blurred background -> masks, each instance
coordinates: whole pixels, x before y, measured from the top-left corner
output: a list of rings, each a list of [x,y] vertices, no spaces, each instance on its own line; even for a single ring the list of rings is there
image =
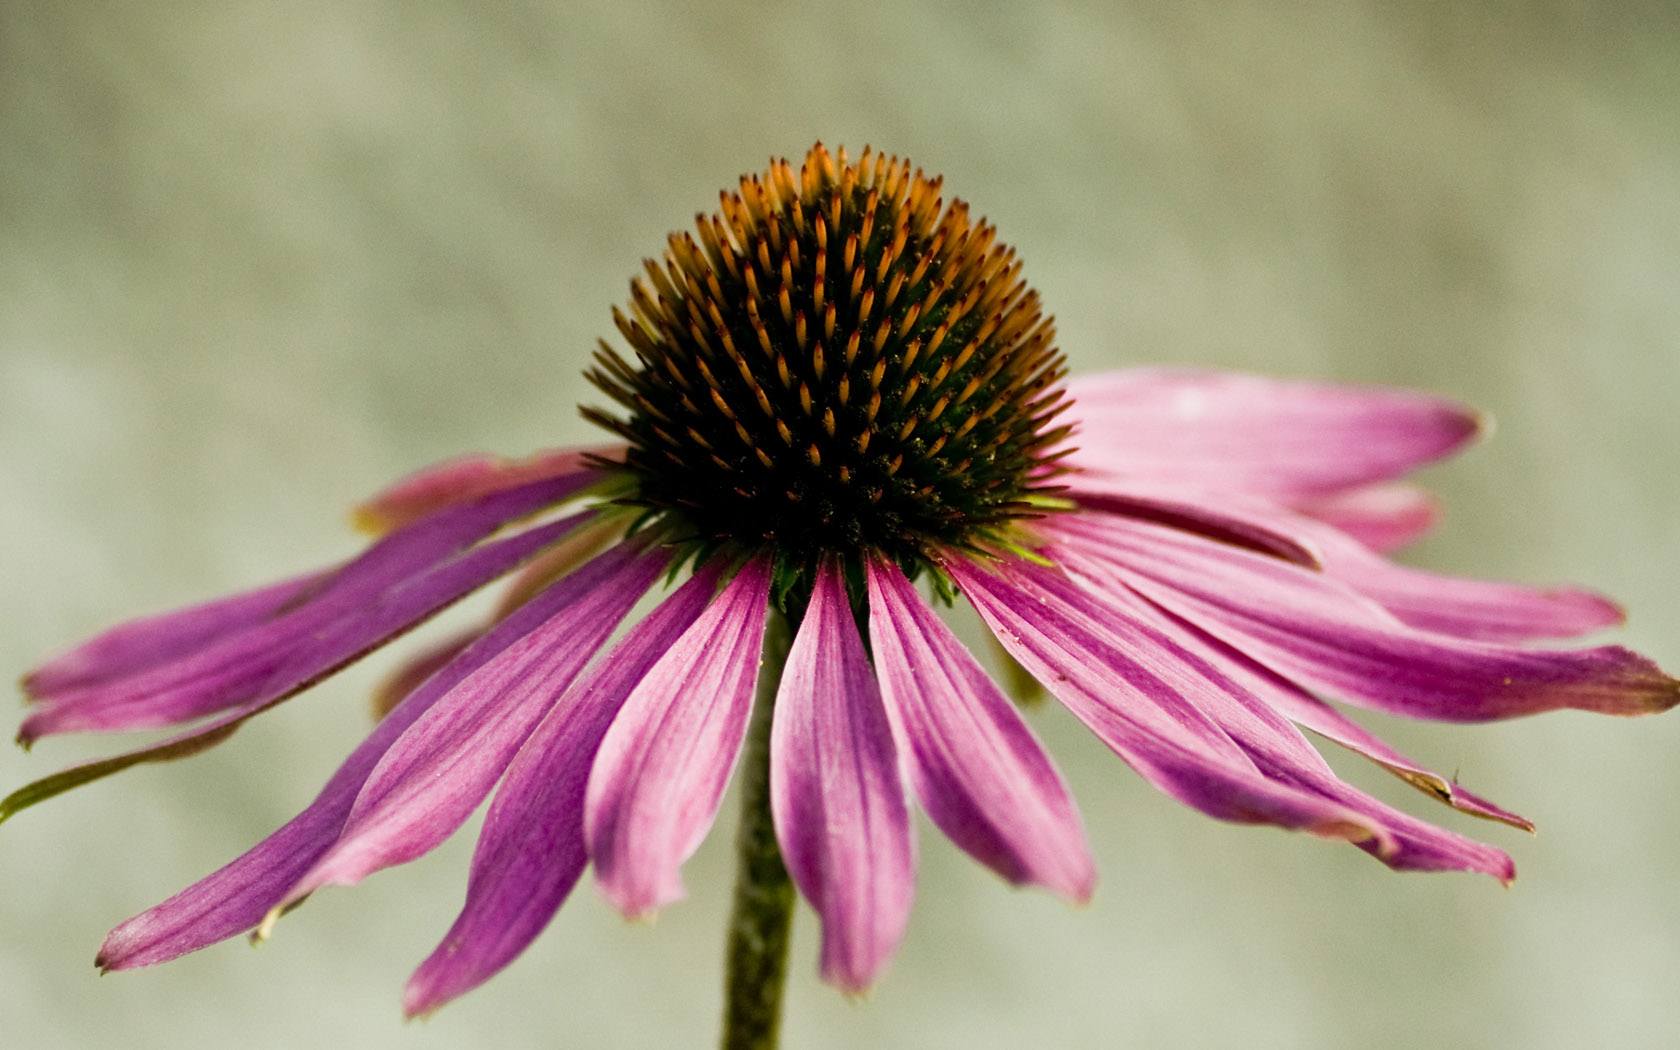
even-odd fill
[[[1441,532],[1405,557],[1444,572],[1593,584],[1626,602],[1631,622],[1614,637],[1680,670],[1680,19],[1671,3],[996,4],[192,2],[150,5],[8,1],[0,9],[0,663],[11,675],[110,622],[320,565],[355,550],[344,508],[401,472],[466,449],[519,452],[587,440],[579,372],[640,260],[771,154],[797,157],[815,140],[907,154],[998,224],[1059,321],[1062,345],[1076,370],[1165,362],[1422,387],[1470,400],[1499,420],[1496,437],[1427,476],[1450,508]],[[902,953],[868,1001],[853,1003],[815,980],[816,923],[800,912],[785,1028],[787,1047],[1668,1047],[1680,1025],[1680,715],[1634,723],[1568,713],[1498,726],[1452,728],[1369,719],[1409,752],[1540,824],[1538,838],[1462,818],[1373,770],[1335,759],[1363,787],[1514,854],[1519,880],[1394,874],[1344,845],[1214,823],[1155,794],[1056,709],[1034,719],[1075,785],[1104,882],[1086,909],[1006,888],[923,826],[919,903]],[[258,951],[234,940],[163,968],[98,978],[90,962],[105,930],[233,857],[303,806],[369,724],[365,697],[388,657],[318,687],[192,763],[145,767],[24,814],[0,830],[0,1028],[8,1047],[703,1047],[715,1041],[733,806],[685,873],[692,895],[649,926],[623,923],[586,883],[524,959],[428,1022],[402,1025],[398,993],[458,909],[472,840],[465,833],[425,860],[313,898]],[[59,738],[0,758],[6,790],[124,742]]]

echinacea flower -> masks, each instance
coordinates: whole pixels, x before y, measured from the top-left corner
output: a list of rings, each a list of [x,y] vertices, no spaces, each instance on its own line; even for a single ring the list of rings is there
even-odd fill
[[[490,624],[417,657],[390,685],[382,718],[303,813],[228,866],[112,931],[98,957],[106,970],[150,965],[271,924],[319,887],[349,884],[433,850],[492,795],[459,917],[407,986],[406,1010],[423,1014],[491,977],[536,938],[590,866],[605,897],[627,915],[647,915],[683,896],[680,869],[710,828],[747,736],[768,624],[783,618],[795,631],[776,680],[768,742],[770,807],[787,872],[823,921],[822,977],[851,992],[875,980],[904,934],[915,882],[912,799],[956,845],[1005,879],[1083,901],[1096,880],[1074,799],[1018,708],[936,613],[936,601],[969,601],[1006,654],[1152,785],[1206,814],[1350,841],[1392,868],[1514,874],[1506,853],[1403,813],[1338,779],[1301,729],[1360,753],[1457,810],[1524,828],[1529,823],[1395,751],[1324,699],[1435,721],[1488,721],[1567,707],[1630,716],[1680,702],[1680,684],[1624,647],[1530,648],[1621,622],[1618,607],[1595,594],[1448,578],[1398,566],[1381,556],[1431,527],[1430,497],[1396,479],[1472,440],[1480,422],[1467,408],[1423,394],[1166,369],[1128,370],[1065,382],[1051,323],[992,229],[907,163],[866,151],[854,164],[817,146],[799,169],[773,162],[647,267],[617,325],[634,360],[603,344],[589,378],[617,407],[583,410],[620,443],[509,460],[473,455],[421,471],[369,501],[361,517],[381,538],[344,564],[226,599],[117,627],[29,673],[22,742],[69,731],[187,727],[168,740],[44,779],[0,802],[0,816],[136,763],[176,758],[225,740],[238,726],[505,574],[518,573]],[[675,589],[614,640],[640,600],[662,585]]]

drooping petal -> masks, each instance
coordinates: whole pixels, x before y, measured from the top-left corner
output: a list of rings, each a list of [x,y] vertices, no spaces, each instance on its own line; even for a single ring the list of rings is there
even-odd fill
[[[1384,827],[1393,843],[1392,851],[1384,853],[1376,841],[1360,843],[1360,847],[1396,871],[1443,872],[1469,872],[1489,875],[1508,885],[1516,878],[1515,865],[1509,854],[1498,848],[1429,823],[1384,803],[1339,781],[1332,781],[1325,785],[1314,786],[1327,797],[1355,808]]]
[[[699,572],[631,630],[613,650],[573,685],[537,726],[513,760],[489,810],[471,865],[465,906],[440,944],[409,979],[403,1005],[409,1017],[426,1014],[482,983],[512,961],[542,931],[574,887],[587,863],[583,821],[585,785],[602,737],[633,688],[697,620],[716,594],[717,570]]]
[[[870,611],[869,630],[876,671],[893,734],[917,797],[933,822],[963,850],[1014,884],[1033,883],[1074,900],[1086,900],[1094,886],[1095,874],[1075,804],[1055,766],[1006,697],[895,566],[873,558],[866,565]]]
[[[1418,789],[1461,812],[1507,824],[1529,832],[1535,830],[1532,822],[1469,791],[1456,782],[1408,758],[1325,702],[1299,689],[1288,689],[1280,687],[1272,699],[1281,713],[1299,725],[1373,761]]]
[[[1483,721],[1569,707],[1614,714],[1642,714],[1666,709],[1680,701],[1680,686],[1641,655],[1616,646],[1569,650],[1532,650],[1465,640],[1406,626],[1373,601],[1327,575],[1147,523],[1106,515],[1064,515],[1050,527],[1073,547],[1105,566],[1113,577],[1293,681],[1383,711],[1447,721]]]
[[[128,622],[107,631],[26,673],[21,685],[31,701],[49,698],[76,689],[84,689],[155,667],[205,647],[273,616],[328,577],[330,571],[298,577],[226,598]]]
[[[382,539],[354,560],[293,597],[276,614],[162,663],[49,695],[25,722],[18,736],[26,743],[55,732],[148,728],[177,724],[243,704],[266,693],[286,692],[329,671],[358,650],[345,650],[343,640],[360,635],[360,624],[417,578],[505,525],[563,499],[579,486],[575,475],[532,484],[449,509]],[[570,519],[562,534],[588,518],[582,515]]]
[[[602,742],[587,786],[585,834],[600,888],[612,904],[629,917],[644,916],[685,895],[678,870],[709,830],[740,751],[751,711],[766,618],[770,563],[762,554],[747,563],[688,631],[654,665],[633,690]]]
[[[1293,501],[1293,507],[1301,513],[1325,523],[1350,536],[1371,550],[1380,553],[1388,553],[1412,543],[1431,531],[1440,519],[1441,511],[1439,501],[1425,490],[1406,482],[1381,482]]]
[[[1067,385],[1082,423],[1070,464],[1100,472],[1286,498],[1321,493],[1396,477],[1455,451],[1478,432],[1481,417],[1463,405],[1424,393],[1294,381],[1182,369],[1132,369],[1075,378]]]
[[[1097,610],[1104,626],[1120,621],[1141,621],[1227,681],[1235,699],[1249,696],[1265,710],[1371,758],[1407,782],[1460,811],[1532,831],[1532,823],[1481,798],[1408,759],[1316,697],[1237,650],[1144,599],[1073,549],[1052,545],[1044,553],[1063,570],[1087,581],[1082,600],[1087,607]],[[1295,737],[1280,752],[1285,762],[1298,763],[1307,754],[1305,741]],[[1332,771],[1314,755],[1302,780],[1311,784]],[[1245,726],[1233,723],[1232,734],[1253,754],[1256,737]],[[1263,742],[1263,750],[1280,750]]]
[[[666,565],[669,557],[661,550],[646,551],[639,543],[627,542],[603,554],[543,592],[537,600],[555,612],[459,684],[389,748],[362,788],[338,842],[290,890],[278,906],[282,908],[325,885],[353,885],[377,870],[410,861],[436,847],[460,826],[490,791],[537,722],[552,707]]]
[[[1507,880],[1513,875],[1509,858],[1501,851],[1409,817],[1340,781],[1306,740],[1252,687],[1268,685],[1183,634],[1168,633],[1166,620],[1140,602],[1113,601],[1121,595],[1089,591],[1043,567],[1024,563],[995,566],[989,574],[951,560],[946,565],[1007,648],[1120,756],[1163,791],[1217,818],[1247,823],[1269,823],[1351,841],[1397,869],[1482,871]],[[1189,748],[1137,719],[1138,711],[1168,701],[1198,708],[1225,731],[1241,758]]]
[[[1420,629],[1468,639],[1501,642],[1573,637],[1620,624],[1626,619],[1622,609],[1609,599],[1580,587],[1535,588],[1516,584],[1446,576],[1397,565],[1326,529],[1313,535],[1314,547],[1322,553],[1325,572],[1372,599],[1403,622]]]
[[[158,743],[72,767],[31,783],[0,800],[0,822],[46,799],[142,763],[169,761],[198,753],[227,739],[245,720],[281,702],[320,677],[343,666],[421,622],[477,588],[506,573],[572,528],[581,514],[485,544],[457,556],[391,590],[380,603],[340,622],[329,655],[334,662],[324,663],[319,652],[309,654],[309,663],[301,668],[294,665],[275,673],[274,682],[293,684],[258,690],[255,696],[207,723]]]
[[[1235,742],[1225,736],[1224,748],[1167,730],[1175,721],[1193,722],[1191,690],[1219,688],[1174,664],[1172,648],[1129,623],[1144,644],[1123,653],[1088,616],[1079,614],[1064,601],[1053,602],[1042,586],[1029,589],[1019,580],[984,574],[953,558],[944,565],[1006,650],[1117,754],[1163,792],[1218,819],[1249,823],[1270,823],[1358,842],[1381,838],[1386,831],[1353,810],[1269,781]],[[1175,718],[1148,717],[1166,703],[1178,708]]]
[[[879,689],[864,650],[838,565],[828,561],[819,569],[813,593],[786,662],[775,704],[771,740],[771,801],[778,841],[791,878],[822,919],[821,972],[825,980],[853,993],[867,988],[894,953],[907,925],[914,892],[915,844],[897,753]]]
[[[365,781],[389,747],[438,701],[462,681],[552,615],[555,607],[539,600],[510,615],[401,700],[338,769],[312,803],[287,824],[239,858],[157,906],[123,923],[108,936],[97,960],[103,969],[128,969],[163,962],[256,927],[285,893],[335,842]]]
[[[1341,531],[1305,514],[1253,496],[1231,495],[1215,497],[1167,483],[1076,477],[1068,481],[1070,495],[1085,508],[1134,520],[1156,523],[1222,543],[1267,553],[1323,572],[1377,602],[1399,619],[1421,629],[1486,641],[1523,641],[1539,638],[1570,637],[1621,623],[1623,613],[1612,601],[1577,587],[1534,588],[1516,584],[1442,576],[1396,565]],[[1218,510],[1197,509],[1216,501]]]
[[[465,454],[421,469],[397,481],[358,506],[354,515],[359,529],[381,535],[447,508],[512,488],[564,475],[580,476],[583,486],[601,480],[601,475],[589,469],[590,456],[613,457],[623,446],[602,446],[594,448],[547,449],[515,460],[488,453]]]

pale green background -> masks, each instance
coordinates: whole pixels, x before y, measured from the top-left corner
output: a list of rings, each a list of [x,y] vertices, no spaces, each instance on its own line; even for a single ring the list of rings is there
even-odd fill
[[[5,3],[0,12],[0,667],[16,671],[112,620],[319,565],[353,550],[342,512],[360,495],[413,466],[468,448],[515,452],[586,439],[577,374],[638,262],[742,172],[822,140],[908,153],[999,225],[1055,313],[1074,368],[1176,362],[1427,387],[1464,397],[1498,417],[1497,438],[1427,477],[1451,503],[1445,530],[1410,557],[1438,569],[1599,585],[1629,606],[1624,641],[1679,669],[1680,27],[1673,4],[833,4]],[[814,979],[815,925],[801,913],[786,1026],[787,1047],[1669,1047],[1680,1037],[1680,716],[1637,723],[1566,714],[1492,728],[1376,722],[1411,750],[1541,824],[1540,838],[1462,819],[1352,763],[1348,774],[1414,810],[1509,848],[1523,873],[1510,891],[1483,877],[1393,875],[1351,848],[1216,824],[1155,794],[1054,709],[1036,718],[1078,793],[1104,882],[1088,909],[1009,889],[925,833],[918,908],[896,965],[867,1002],[854,1005]],[[506,974],[423,1025],[399,1022],[399,987],[454,916],[471,839],[352,890],[324,891],[256,952],[235,941],[154,971],[96,979],[90,962],[104,930],[233,856],[304,804],[365,727],[370,665],[289,705],[192,764],[148,768],[82,791],[0,829],[0,1041],[7,1047],[691,1047],[713,1042],[729,836],[721,825],[686,871],[693,895],[650,927],[623,924],[586,884],[542,940]],[[57,739],[0,759],[6,789],[120,742]]]

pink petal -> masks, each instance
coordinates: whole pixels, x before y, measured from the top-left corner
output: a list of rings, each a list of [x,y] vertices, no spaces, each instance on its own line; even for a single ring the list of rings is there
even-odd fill
[[[1516,584],[1445,576],[1397,565],[1335,531],[1319,527],[1311,535],[1315,548],[1321,552],[1325,571],[1378,603],[1403,622],[1417,628],[1468,639],[1496,642],[1519,642],[1533,639],[1573,637],[1620,624],[1626,619],[1623,610],[1611,600],[1585,589],[1572,587],[1534,588]]]
[[[1068,464],[1105,473],[1282,497],[1305,496],[1393,478],[1455,451],[1476,434],[1482,422],[1476,412],[1449,400],[1411,391],[1265,379],[1253,376],[1178,369],[1134,369],[1075,378],[1067,384],[1081,426],[1075,442],[1081,447]]]
[[[337,624],[331,650],[307,652],[308,662],[281,668],[273,677],[274,683],[215,719],[156,744],[73,767],[31,783],[0,800],[0,821],[46,799],[139,764],[172,760],[200,752],[227,739],[247,719],[287,699],[301,689],[419,623],[489,581],[504,574],[575,526],[577,518],[547,524],[482,546],[453,558],[388,592],[380,604],[364,608]]]
[[[171,660],[133,669],[134,673],[107,677],[48,695],[23,725],[19,738],[27,743],[54,732],[147,728],[181,723],[263,697],[288,693],[333,669],[358,652],[361,625],[378,617],[369,615],[434,567],[462,557],[459,552],[513,521],[553,504],[576,486],[572,476],[525,486],[448,510],[384,538],[355,559],[289,599],[271,615],[230,632],[218,632],[203,646],[182,651]],[[553,540],[590,517],[586,511],[560,529],[526,534]]]
[[[1382,482],[1294,501],[1295,509],[1352,537],[1368,548],[1379,553],[1387,553],[1408,545],[1433,530],[1441,515],[1439,501],[1428,492],[1405,482]]]
[[[668,563],[668,555],[629,541],[601,555],[545,591],[538,600],[555,612],[456,686],[392,745],[364,784],[337,844],[288,891],[281,908],[325,885],[353,885],[375,871],[410,861],[433,849],[458,828],[487,795],[536,724],[564,692]]]
[[[288,580],[234,596],[124,623],[35,668],[24,677],[22,685],[30,700],[47,698],[76,689],[84,689],[144,671],[201,649],[274,616],[331,574],[331,570]]]
[[[1533,823],[1468,791],[1457,783],[1411,760],[1325,702],[1299,689],[1288,689],[1281,686],[1271,699],[1281,713],[1299,725],[1375,762],[1413,786],[1462,812],[1508,824],[1526,831],[1534,831]]]
[[[1118,593],[1099,596],[1041,567],[1025,563],[998,565],[989,575],[954,561],[946,565],[1008,650],[1120,756],[1163,791],[1217,818],[1248,823],[1270,823],[1352,841],[1394,868],[1485,871],[1507,880],[1512,874],[1509,858],[1499,851],[1409,817],[1342,783],[1298,732],[1250,686],[1267,685],[1171,626],[1148,608]],[[1137,718],[1139,711],[1169,702],[1197,708],[1225,731],[1239,751],[1238,757],[1187,747]]]
[[[866,990],[891,957],[905,932],[914,893],[915,844],[895,746],[879,689],[864,650],[838,565],[827,561],[820,567],[811,600],[788,656],[775,702],[770,765],[772,806],[780,849],[794,882],[822,919],[821,971],[824,979],[851,993]]]
[[[1049,527],[1128,586],[1289,679],[1379,710],[1446,721],[1482,721],[1565,708],[1631,715],[1663,710],[1680,701],[1680,686],[1643,657],[1619,647],[1566,650],[1530,650],[1459,639],[1406,626],[1370,600],[1324,574],[1149,524],[1106,515],[1063,515]]]
[[[574,887],[587,861],[583,820],[586,781],[602,738],[633,688],[704,612],[716,593],[718,573],[712,569],[696,575],[632,629],[623,641],[573,685],[538,725],[512,761],[488,814],[473,857],[465,905],[444,939],[410,979],[403,1002],[408,1016],[424,1015],[484,982],[512,961],[543,929]]]
[[[631,918],[648,914],[685,895],[678,870],[709,830],[737,759],[750,716],[766,616],[770,561],[762,555],[747,563],[700,618],[658,661],[632,692],[603,740],[587,785],[585,833],[600,889],[614,905]]]
[[[866,565],[870,612],[869,630],[876,671],[894,737],[907,766],[910,782],[929,817],[963,850],[1014,884],[1034,883],[1074,900],[1087,900],[1094,886],[1095,874],[1074,803],[1058,771],[1012,705],[896,567],[873,557]]]
[[[1478,797],[1408,759],[1322,701],[1215,638],[1170,615],[1112,579],[1099,565],[1095,565],[1072,548],[1050,547],[1045,553],[1064,570],[1081,574],[1089,582],[1085,600],[1094,608],[1107,610],[1099,616],[1106,626],[1116,620],[1139,620],[1170,640],[1167,644],[1188,653],[1227,682],[1236,697],[1252,696],[1252,703],[1369,757],[1417,788],[1466,813],[1532,830],[1531,823]],[[1284,760],[1298,760],[1305,755],[1306,742],[1295,737],[1285,749]],[[1309,781],[1331,770],[1314,755],[1302,780]],[[1232,730],[1252,753],[1255,736],[1247,731]]]
[[[1518,641],[1548,637],[1571,637],[1622,622],[1621,609],[1603,597],[1578,588],[1541,588],[1436,575],[1395,565],[1346,534],[1308,516],[1255,497],[1207,494],[1175,485],[1078,477],[1069,480],[1069,493],[1081,506],[1137,521],[1153,522],[1232,546],[1247,548],[1324,571],[1380,604],[1400,620],[1425,630],[1490,641]],[[1216,502],[1217,512],[1205,507]]]
[[[128,969],[163,962],[256,927],[300,877],[334,844],[366,779],[392,743],[453,688],[552,614],[554,606],[538,601],[518,611],[465,650],[402,700],[354,751],[305,810],[241,857],[161,904],[122,924],[108,936],[97,961],[104,969]]]
[[[1190,722],[1207,719],[1203,712],[1192,718],[1192,690],[1211,700],[1220,689],[1181,665],[1171,644],[1127,621],[1119,621],[1135,633],[1130,652],[1124,651],[1102,632],[1092,616],[1045,590],[1043,578],[1025,584],[1019,569],[1007,579],[982,573],[953,558],[944,565],[1006,650],[1115,752],[1162,791],[1218,819],[1249,823],[1269,823],[1357,841],[1381,838],[1385,830],[1350,809],[1267,780],[1246,753],[1227,736],[1221,749],[1167,730],[1175,718]],[[1150,717],[1168,703],[1179,710],[1174,718]]]
[[[580,478],[579,489],[602,479],[602,474],[590,468],[590,457],[614,458],[623,446],[602,446],[598,447],[545,450],[517,460],[486,453],[462,455],[422,469],[394,483],[360,505],[356,511],[357,526],[376,534],[390,531],[452,506],[526,484],[566,475]]]

